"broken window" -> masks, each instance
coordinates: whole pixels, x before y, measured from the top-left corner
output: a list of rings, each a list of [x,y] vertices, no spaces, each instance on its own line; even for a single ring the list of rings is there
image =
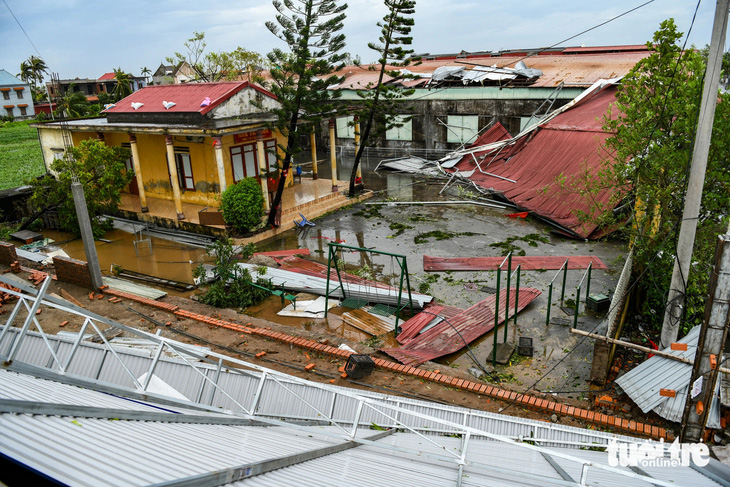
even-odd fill
[[[348,116],[346,117],[340,117],[336,119],[336,133],[338,138],[350,139],[354,139],[354,126],[352,125],[354,122],[354,116]]]
[[[447,118],[447,142],[451,143],[466,144],[472,143],[477,138],[478,132],[478,115],[449,115]]]
[[[394,127],[386,131],[386,140],[403,141],[412,141],[412,120],[407,116],[400,115],[392,117],[392,122],[402,124],[400,127]]]

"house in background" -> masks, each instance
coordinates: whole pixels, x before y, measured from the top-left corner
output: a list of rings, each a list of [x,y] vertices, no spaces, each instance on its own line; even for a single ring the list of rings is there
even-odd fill
[[[176,66],[172,65],[166,65],[162,62],[152,76],[152,84],[157,85],[182,84],[195,80],[196,73],[192,67],[186,62],[184,61]]]
[[[4,116],[8,116],[20,119],[31,118],[35,117],[35,112],[33,99],[29,84],[24,82],[3,69],[0,69],[0,91],[2,98],[2,105],[3,109],[0,113],[0,117]]]
[[[580,47],[448,54],[421,54],[422,63],[406,68],[413,78],[385,79],[390,83],[416,90],[412,95],[403,99],[403,115],[413,117],[401,127],[387,131],[376,143],[397,156],[404,151],[418,150],[427,151],[426,156],[444,154],[472,142],[489,127],[498,122],[513,136],[551,110],[562,106],[578,96],[598,80],[624,77],[640,60],[652,54],[644,44],[623,46]],[[334,74],[346,77],[342,83],[331,88],[340,91],[342,104],[355,106],[360,100],[357,92],[377,83],[378,71],[370,71],[368,65],[346,67]],[[339,117],[337,121],[337,145],[354,146],[353,117]]]
[[[69,92],[82,92],[90,102],[97,101],[99,93],[112,93],[118,81],[114,78],[114,72],[109,72],[96,79],[79,78],[59,80],[57,86],[51,81],[47,82],[47,87],[50,98],[55,99],[63,97]],[[130,82],[130,87],[133,92],[143,88],[146,84],[146,78],[142,76],[129,76]]]

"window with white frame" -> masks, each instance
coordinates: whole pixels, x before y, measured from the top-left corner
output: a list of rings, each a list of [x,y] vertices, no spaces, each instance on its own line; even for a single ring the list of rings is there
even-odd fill
[[[195,190],[195,186],[189,150],[187,147],[174,147],[174,154],[176,166],[178,174],[178,181],[180,189],[189,190]]]
[[[391,118],[393,123],[402,124],[398,127],[394,127],[386,131],[386,140],[401,141],[412,141],[412,120],[407,116],[398,115]]]
[[[354,139],[354,126],[352,125],[354,121],[354,116],[348,116],[346,117],[342,117],[336,118],[336,136],[339,138]]]
[[[449,115],[447,118],[447,142],[452,143],[467,144],[471,143],[477,138],[478,132],[478,115]]]
[[[237,182],[247,177],[257,177],[258,175],[256,143],[247,144],[231,147],[230,151],[234,182]]]
[[[276,140],[269,140],[265,142],[265,149],[267,165],[267,171],[270,172],[277,170],[277,145]]]

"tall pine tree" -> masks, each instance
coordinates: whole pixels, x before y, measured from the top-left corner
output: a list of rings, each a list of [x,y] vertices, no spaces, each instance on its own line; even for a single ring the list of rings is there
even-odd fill
[[[349,195],[354,195],[356,191],[356,180],[359,164],[368,141],[371,136],[377,137],[384,132],[392,128],[402,126],[407,119],[394,117],[398,112],[398,100],[413,93],[415,90],[405,90],[395,84],[385,84],[385,76],[392,78],[403,77],[403,74],[394,68],[403,68],[409,65],[413,59],[406,57],[414,52],[404,47],[411,45],[413,39],[409,35],[415,20],[409,16],[415,13],[415,0],[383,0],[389,12],[384,16],[383,21],[376,24],[381,28],[380,44],[369,43],[368,47],[378,53],[378,64],[369,68],[380,72],[376,86],[369,86],[363,91],[357,91],[362,101],[362,109],[358,113],[360,120],[365,119],[365,124],[361,136],[361,142],[355,157],[349,184]]]
[[[279,226],[278,217],[281,210],[281,198],[293,156],[301,151],[297,135],[298,123],[308,132],[320,122],[324,115],[335,110],[331,100],[337,97],[338,92],[327,90],[328,86],[341,82],[341,78],[331,75],[346,56],[340,53],[345,44],[345,35],[338,32],[342,29],[347,4],[338,5],[335,0],[274,0],[273,5],[277,9],[276,22],[267,22],[266,27],[288,45],[290,53],[277,48],[267,55],[272,66],[270,91],[277,96],[281,108],[274,110],[277,117],[275,128],[288,138],[286,146],[280,146],[284,154],[281,164],[281,173],[277,191],[272,204],[268,220],[268,225]]]

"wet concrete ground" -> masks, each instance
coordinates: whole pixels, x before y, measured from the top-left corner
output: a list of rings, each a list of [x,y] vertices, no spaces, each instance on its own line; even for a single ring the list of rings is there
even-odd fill
[[[513,219],[505,216],[514,210],[494,209],[470,204],[433,206],[402,205],[388,206],[387,201],[436,201],[448,199],[467,200],[461,188],[449,189],[448,196],[439,196],[443,184],[385,171],[372,173],[377,161],[365,161],[363,175],[367,187],[377,192],[375,197],[367,202],[385,202],[381,208],[360,204],[316,220],[316,226],[302,231],[292,231],[275,241],[264,242],[258,246],[262,250],[305,247],[319,260],[326,263],[328,242],[337,240],[349,245],[406,255],[412,290],[418,291],[419,285],[428,285],[429,291],[438,301],[464,309],[487,297],[489,287],[496,288],[496,272],[477,272],[427,273],[423,271],[423,255],[447,257],[503,256],[503,247],[493,247],[512,238],[516,254],[522,249],[528,255],[597,256],[608,266],[608,271],[592,271],[590,287],[591,294],[609,294],[613,290],[622,266],[626,245],[618,241],[584,242],[555,235],[549,226],[531,219]],[[524,389],[538,382],[534,389],[564,393],[587,390],[592,356],[592,342],[570,333],[573,317],[560,308],[562,273],[555,281],[550,316],[570,324],[545,326],[549,284],[558,271],[523,271],[520,285],[538,288],[543,294],[518,315],[516,327],[510,319],[507,335],[508,341],[516,344],[520,336],[533,339],[534,355],[532,359],[513,357],[518,366],[495,368],[502,379],[513,384],[515,389]],[[399,268],[392,258],[369,253],[345,254],[349,269],[371,268],[379,280],[395,279]],[[493,336],[491,332],[470,345],[476,358],[488,370],[492,370],[491,359]],[[585,287],[584,283],[577,328],[590,331],[601,330],[601,317],[584,308]],[[448,366],[465,370],[474,365],[470,356],[463,351],[436,361]],[[565,302],[575,299],[575,291],[585,271],[571,270],[566,276]],[[438,240],[432,236],[423,243],[415,243],[416,237],[438,230],[445,234],[474,233]],[[505,329],[500,326],[497,341],[503,342]],[[577,392],[565,395],[578,398],[587,394]],[[346,157],[344,167],[349,168],[352,160]],[[391,346],[391,340],[386,340],[379,346]],[[319,177],[328,177],[321,168]],[[505,286],[505,272],[500,285]]]
[[[444,304],[465,308],[489,296],[486,288],[496,286],[496,272],[425,273],[422,264],[423,255],[454,257],[503,256],[503,248],[491,246],[516,237],[512,244],[529,255],[586,255],[600,257],[610,270],[592,272],[590,292],[609,294],[617,281],[626,247],[624,243],[615,241],[585,242],[562,238],[551,233],[551,228],[537,221],[507,218],[512,211],[473,205],[411,206],[387,206],[388,201],[432,201],[468,198],[458,187],[449,190],[448,195],[439,196],[442,184],[416,177],[384,171],[374,174],[373,169],[380,160],[371,158],[363,163],[363,177],[367,188],[376,191],[376,196],[367,202],[385,202],[380,208],[362,204],[316,219],[314,227],[286,232],[278,237],[256,245],[259,251],[308,247],[314,259],[327,263],[328,242],[341,241],[347,245],[406,255],[412,291],[418,292],[419,286],[428,286],[428,293]],[[534,355],[532,359],[513,357],[513,366],[497,366],[496,371],[513,389],[555,391],[577,398],[586,395],[582,391],[587,390],[592,354],[592,342],[573,335],[565,325],[545,325],[549,283],[558,271],[523,271],[520,285],[538,288],[543,294],[518,315],[516,327],[510,319],[507,335],[509,342],[516,343],[519,337],[533,338]],[[96,242],[102,269],[108,270],[112,262],[131,270],[192,283],[192,270],[198,262],[211,260],[201,249],[188,249],[168,241],[153,239],[153,251],[136,257],[130,234],[114,230],[105,236],[113,243]],[[373,346],[395,346],[393,338],[374,339],[343,324],[333,315],[328,322],[277,317],[280,302],[274,296],[261,305],[246,311],[252,315],[295,327],[322,328],[323,333],[334,334]],[[382,281],[397,282],[398,266],[394,258],[365,252],[345,253],[348,269],[364,271]],[[474,355],[481,365],[490,371],[493,334],[489,333],[471,344]],[[474,365],[471,357],[463,351],[437,360],[445,366],[466,370]],[[601,318],[587,311],[582,303],[577,328],[591,331],[600,329]],[[555,280],[551,316],[572,323],[572,317],[559,308],[561,276]],[[565,300],[572,299],[584,271],[568,271]],[[81,240],[61,245],[73,257],[85,259]],[[353,158],[346,156],[338,167],[339,179],[348,179]],[[451,236],[442,240],[431,237],[417,244],[415,238],[435,230]],[[330,178],[328,163],[319,167],[320,178]],[[498,331],[499,342],[503,341],[504,329],[502,325]]]

